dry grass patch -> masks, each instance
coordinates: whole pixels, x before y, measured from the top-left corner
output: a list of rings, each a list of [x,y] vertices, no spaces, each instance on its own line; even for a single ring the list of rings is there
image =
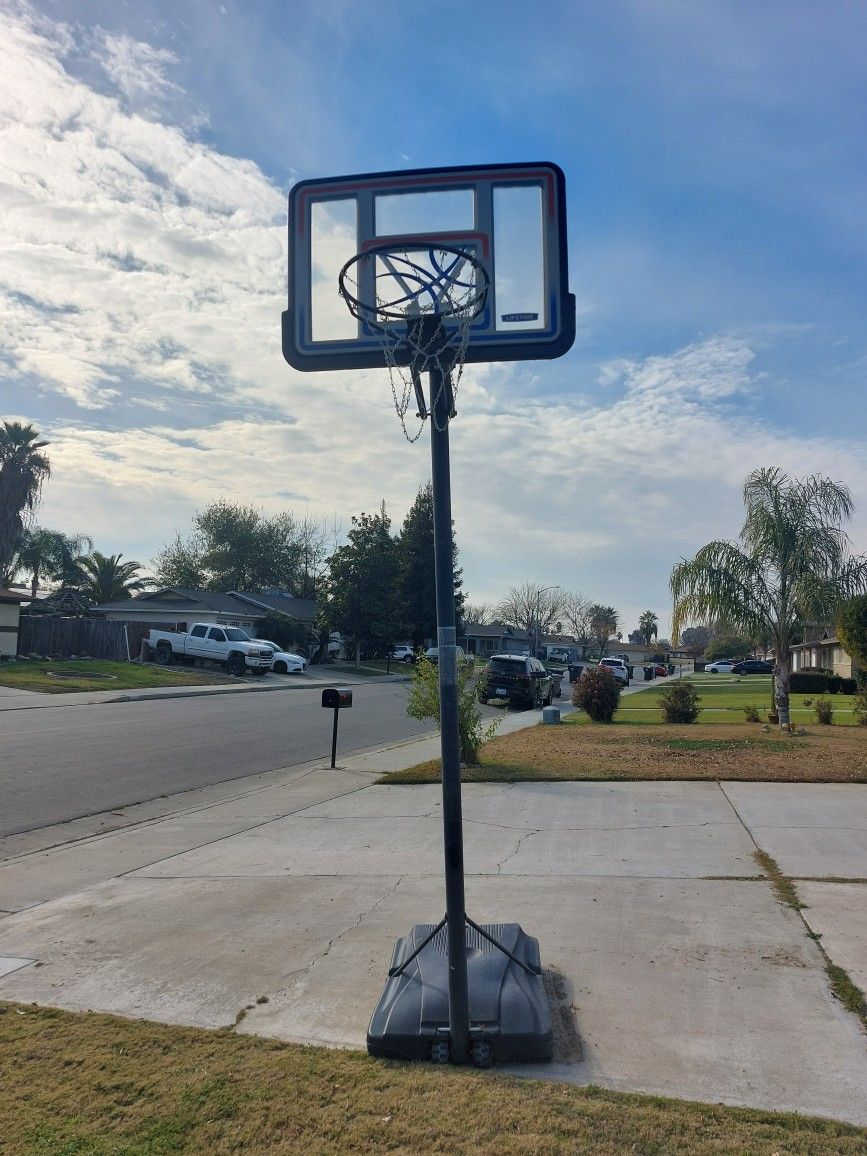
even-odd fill
[[[482,750],[482,765],[462,771],[464,781],[508,782],[524,780],[715,780],[867,783],[867,730],[863,728],[814,728],[802,737],[786,737],[777,731],[766,734],[756,725],[743,724],[672,726],[614,724],[609,726],[600,724],[535,726],[493,739]],[[439,781],[439,761],[435,760],[382,777],[381,783],[426,783]]]
[[[95,1014],[79,1015],[31,1006],[0,1004],[0,1100],[3,1118],[0,1146],[4,1156],[84,1156],[231,1153],[319,1156],[353,1152],[436,1153],[524,1156],[528,1153],[591,1153],[599,1155],[676,1152],[683,1156],[755,1153],[784,1156],[864,1153],[867,1131],[840,1123],[795,1115],[706,1105],[458,1070],[380,1062],[358,1053],[294,1046],[253,1037],[160,1025]]]

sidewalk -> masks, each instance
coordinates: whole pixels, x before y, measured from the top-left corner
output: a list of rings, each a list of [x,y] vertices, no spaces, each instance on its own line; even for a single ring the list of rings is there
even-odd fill
[[[832,998],[814,933],[857,983],[867,987],[867,786],[642,782],[467,784],[463,790],[467,904],[474,919],[518,922],[539,938],[558,1016],[575,1024],[558,1039],[554,1064],[516,1071],[529,1075],[718,1102],[802,1111],[867,1124],[867,1040],[858,1020]],[[366,1024],[382,988],[394,941],[416,922],[437,921],[443,909],[441,796],[438,786],[377,786],[378,774],[437,756],[439,740],[433,735],[343,760],[334,771],[320,761],[156,801],[104,817],[121,827],[98,834],[79,823],[1,841],[0,997],[344,1047],[364,1047]],[[810,908],[801,914],[779,905],[752,858],[758,845],[797,879]],[[539,715],[507,714],[503,729],[518,729]]]

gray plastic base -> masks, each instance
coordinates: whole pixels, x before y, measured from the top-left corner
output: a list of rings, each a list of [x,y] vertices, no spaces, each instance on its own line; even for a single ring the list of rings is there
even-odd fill
[[[525,934],[518,924],[485,924],[483,929],[532,970],[530,974],[468,925],[466,929],[471,1055],[474,1062],[546,1062],[552,1059],[553,1033],[547,997],[542,982],[538,940]],[[371,1020],[367,1036],[368,1053],[378,1057],[415,1060],[443,1059],[443,1045],[449,1042],[447,930],[443,927],[399,976],[389,976]],[[398,969],[432,931],[434,924],[419,924],[395,944],[391,970]]]

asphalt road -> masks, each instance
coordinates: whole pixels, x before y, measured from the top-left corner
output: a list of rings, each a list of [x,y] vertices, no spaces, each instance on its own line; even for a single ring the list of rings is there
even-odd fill
[[[82,706],[62,706],[0,712],[0,837],[157,797],[330,756],[333,712],[322,709],[320,688],[264,693],[234,694]],[[418,722],[405,715],[407,683],[353,686],[353,708],[341,711],[337,756],[433,731],[431,721]]]

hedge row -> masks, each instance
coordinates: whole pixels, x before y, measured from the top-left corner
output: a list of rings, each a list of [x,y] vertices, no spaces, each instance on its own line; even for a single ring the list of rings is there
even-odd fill
[[[838,675],[798,671],[791,674],[790,689],[791,693],[841,694],[855,694],[857,690],[855,678],[844,678]]]

